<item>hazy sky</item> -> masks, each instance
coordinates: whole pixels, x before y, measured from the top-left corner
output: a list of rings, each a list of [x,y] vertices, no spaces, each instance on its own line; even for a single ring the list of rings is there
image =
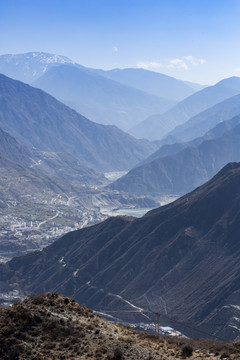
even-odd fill
[[[240,76],[240,0],[0,0],[0,54],[42,51],[64,55],[83,65],[96,68],[109,69],[119,67],[142,67],[170,75],[182,79],[207,84],[211,84],[223,78],[235,75]]]

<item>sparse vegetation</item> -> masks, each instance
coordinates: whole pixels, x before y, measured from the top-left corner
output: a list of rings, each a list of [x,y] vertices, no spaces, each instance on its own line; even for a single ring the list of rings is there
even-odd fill
[[[77,304],[75,300],[53,293],[35,296],[18,303],[9,308],[0,308],[0,360],[36,360],[47,359],[59,360],[63,359],[68,360],[72,359],[81,360],[91,359],[120,360],[157,360],[161,359],[170,360],[189,358],[196,360],[205,359],[216,360],[224,359],[239,360],[240,342],[228,343],[219,343],[214,341],[199,339],[191,339],[175,337],[163,337],[159,339],[153,335],[124,328],[119,325],[113,324],[101,318],[88,309]]]

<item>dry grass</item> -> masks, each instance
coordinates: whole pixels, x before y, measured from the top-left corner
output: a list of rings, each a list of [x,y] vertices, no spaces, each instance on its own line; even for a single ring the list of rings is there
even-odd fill
[[[220,343],[208,340],[165,337],[159,339],[152,335],[144,333],[133,331],[111,323],[101,318],[86,308],[79,305],[72,299],[56,294],[39,295],[25,300],[9,308],[0,311],[0,359],[21,360],[25,359],[38,360],[46,359],[59,360],[82,359],[131,360],[171,360],[187,358],[196,360],[205,359],[212,360],[224,358],[235,360],[240,360],[240,342],[230,343]]]

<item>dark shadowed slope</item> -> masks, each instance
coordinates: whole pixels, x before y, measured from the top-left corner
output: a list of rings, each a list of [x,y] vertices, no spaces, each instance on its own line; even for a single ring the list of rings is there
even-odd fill
[[[239,124],[227,131],[215,139],[207,140],[201,142],[201,138],[196,139],[196,144],[175,144],[164,149],[169,153],[171,149],[173,154],[162,157],[158,157],[153,160],[133,169],[124,176],[108,186],[112,189],[124,190],[131,193],[140,194],[183,194],[204,183],[225,165],[231,161],[240,161],[240,133],[239,116],[235,122]],[[180,149],[185,146],[183,150]]]
[[[208,182],[191,193],[166,206],[153,210],[140,219],[126,218],[111,218],[95,226],[70,233],[58,240],[52,245],[40,252],[36,252],[23,257],[15,258],[5,266],[1,266],[2,279],[1,288],[8,284],[19,283],[20,288],[30,291],[58,291],[71,296],[88,306],[98,309],[119,310],[119,316],[144,320],[141,309],[145,310],[158,311],[168,317],[191,325],[191,329],[195,328],[202,329],[207,333],[227,339],[233,339],[240,335],[239,321],[240,315],[239,307],[240,279],[240,245],[239,241],[240,223],[240,163],[230,163]],[[221,322],[221,328],[216,323],[216,313]],[[132,310],[132,314],[120,311],[124,310]],[[180,323],[175,323],[175,327],[181,327]],[[192,330],[192,335],[197,333]]]
[[[11,134],[22,144],[35,147],[43,151],[65,152],[69,153],[75,157],[82,165],[91,167],[97,170],[104,171],[122,170],[129,169],[156,149],[156,145],[144,140],[137,140],[113,126],[106,126],[94,123],[90,121],[73,110],[61,103],[51,96],[40,90],[2,75],[0,75],[0,127]]]
[[[169,132],[173,130],[177,126],[183,124],[192,117],[224,100],[240,93],[240,78],[236,77],[230,77],[232,78],[225,79],[216,84],[216,85],[205,88],[180,102],[173,108],[164,114],[160,115],[155,115],[148,118],[128,132],[130,133],[138,138],[144,137],[152,140],[161,139]]]
[[[74,65],[64,65],[52,68],[31,85],[42,89],[47,92],[93,121],[107,125],[115,125],[126,131],[143,120],[147,117],[155,113],[163,113],[175,105],[176,101],[158,97],[107,78],[103,77],[92,71],[85,68],[80,68]]]

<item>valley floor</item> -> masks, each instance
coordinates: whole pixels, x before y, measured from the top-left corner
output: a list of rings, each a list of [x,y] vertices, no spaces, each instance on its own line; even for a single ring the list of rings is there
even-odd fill
[[[115,192],[109,192],[97,187],[82,187],[82,197],[58,197],[45,200],[40,197],[30,198],[23,197],[15,200],[10,199],[5,202],[5,206],[0,209],[0,263],[6,262],[15,256],[19,256],[32,251],[39,250],[49,245],[58,238],[71,231],[95,224],[104,220],[110,216],[127,215],[129,216],[140,217],[153,208],[153,204],[164,205],[175,200],[177,198],[171,195],[149,200],[140,199],[144,207],[137,203],[137,199],[126,194]],[[123,173],[111,173],[111,176],[119,176]],[[152,207],[148,207],[151,203]]]

